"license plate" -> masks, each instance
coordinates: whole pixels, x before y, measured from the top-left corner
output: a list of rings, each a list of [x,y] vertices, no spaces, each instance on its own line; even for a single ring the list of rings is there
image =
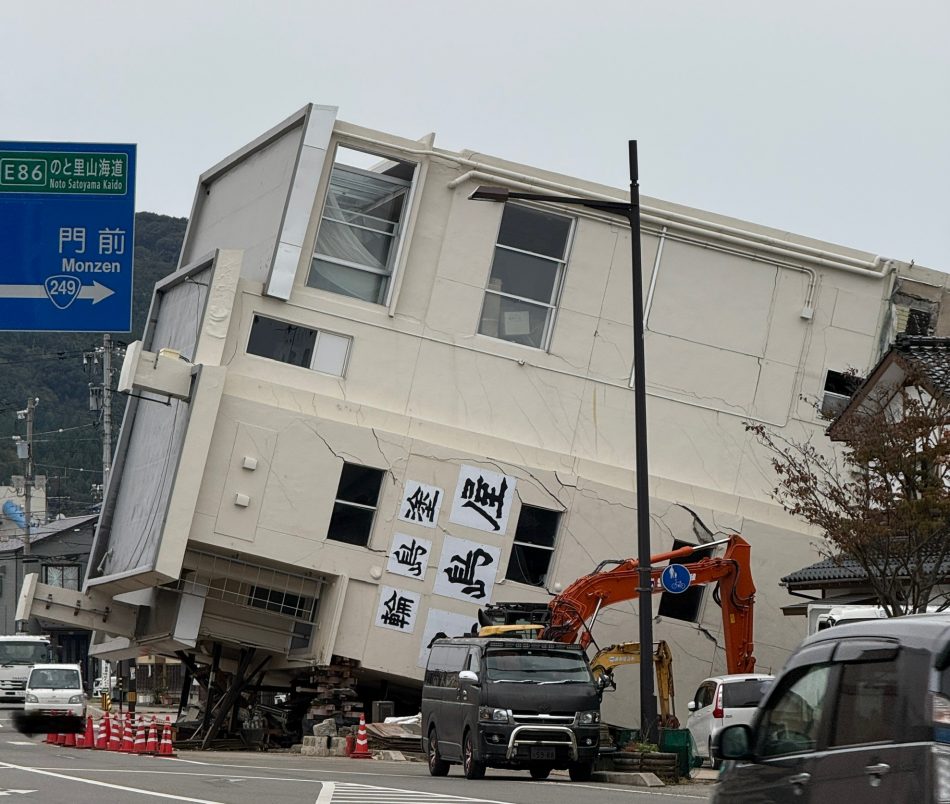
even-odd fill
[[[555,760],[556,756],[555,748],[551,747],[530,747],[530,759],[535,760]]]

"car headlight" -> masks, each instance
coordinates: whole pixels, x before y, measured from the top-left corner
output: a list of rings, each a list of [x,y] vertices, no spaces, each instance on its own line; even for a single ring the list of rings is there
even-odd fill
[[[36,695],[30,694],[26,694],[25,699],[26,703],[38,703],[39,701]]]
[[[483,706],[479,708],[479,720],[500,723],[509,723],[509,710]]]
[[[600,712],[596,710],[586,711],[578,712],[577,717],[577,721],[579,725],[597,725],[600,721]]]
[[[83,703],[84,697],[81,693],[80,695],[75,695],[70,697],[68,701],[69,704],[78,704]]]

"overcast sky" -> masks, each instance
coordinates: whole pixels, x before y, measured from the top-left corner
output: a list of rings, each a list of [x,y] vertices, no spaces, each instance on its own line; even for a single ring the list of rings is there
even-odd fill
[[[435,131],[438,147],[474,150],[623,188],[628,180],[626,140],[638,139],[641,194],[705,209],[950,272],[950,45],[950,3],[945,0],[798,0],[791,2],[592,0],[325,0],[252,2],[212,0],[129,2],[31,0],[3,3],[0,100],[0,140],[137,143],[137,210],[188,216],[198,174],[309,102],[338,106],[345,121],[413,138]]]

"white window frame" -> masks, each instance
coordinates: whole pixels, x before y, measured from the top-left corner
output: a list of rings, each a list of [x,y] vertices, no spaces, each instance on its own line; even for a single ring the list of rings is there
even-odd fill
[[[354,340],[352,336],[341,333],[310,326],[278,317],[267,315],[253,310],[245,346],[245,354],[250,357],[306,370],[331,377],[344,378],[347,371]],[[248,350],[253,329],[255,317],[265,319],[312,331],[316,334],[313,350],[309,365],[305,366],[253,353]],[[347,340],[347,346],[340,375],[320,370],[314,366],[317,359],[319,341],[322,333]]]
[[[304,284],[311,289],[329,293],[333,292],[310,285],[309,281],[313,268],[313,262],[318,258],[342,267],[362,271],[387,278],[385,290],[380,301],[372,301],[344,294],[335,294],[347,299],[388,307],[393,296],[398,269],[401,264],[403,251],[420,175],[420,163],[397,156],[368,149],[344,141],[335,143],[327,184],[320,213],[320,224],[317,229]],[[331,193],[334,173],[338,168],[342,171],[371,177],[405,187],[406,193],[402,213],[392,236],[394,240],[385,271],[365,265],[318,253],[320,230],[325,220],[356,228],[365,228],[326,217],[327,203]],[[386,161],[412,166],[413,174],[410,180],[401,179],[378,172],[337,162],[338,151],[342,148]]]
[[[505,207],[515,206],[557,217],[570,221],[570,227],[565,242],[562,257],[558,258],[498,243],[504,211],[499,219],[492,259],[485,285],[482,308],[479,315],[477,334],[516,345],[548,352],[553,335],[562,294],[567,267],[572,249],[577,223],[577,217],[558,211],[532,204],[506,202]],[[498,249],[550,262],[557,264],[557,274],[552,290],[552,300],[547,302],[494,290],[489,287],[492,277],[496,253]],[[539,307],[545,307],[549,310],[540,346],[523,344],[500,335],[490,335],[480,332],[482,319],[484,315],[485,301],[489,295],[511,299]]]

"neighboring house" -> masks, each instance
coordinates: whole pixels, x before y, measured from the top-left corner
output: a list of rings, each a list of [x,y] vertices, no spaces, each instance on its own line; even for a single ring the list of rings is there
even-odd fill
[[[65,595],[54,616],[97,628],[94,653],[120,659],[147,652],[217,661],[232,672],[269,656],[266,684],[317,681],[322,667],[357,667],[361,699],[393,697],[405,712],[415,705],[431,636],[467,632],[488,601],[544,601],[602,560],[636,556],[630,230],[624,217],[553,203],[490,204],[468,200],[478,184],[623,201],[621,190],[476,153],[435,148],[433,136],[408,139],[339,122],[333,107],[312,105],[289,118],[201,176],[177,272],[156,286],[147,332],[126,357],[120,386],[131,393],[79,613]],[[814,407],[834,375],[875,362],[896,276],[911,267],[873,254],[649,198],[641,199],[652,543],[655,554],[696,538],[693,510],[715,538],[737,530],[751,543],[757,598],[756,653],[761,670],[777,670],[800,639],[800,628],[781,617],[781,576],[815,558],[808,530],[772,501],[769,456],[743,424],[757,420],[795,437],[821,434],[828,422]],[[656,637],[671,642],[681,691],[724,669],[721,616],[710,588],[654,600]],[[604,610],[595,629],[602,644],[637,639],[635,603]],[[636,722],[636,668],[609,704],[620,720]],[[49,590],[37,590],[33,609],[45,608]],[[618,140],[619,177],[627,144]]]
[[[5,634],[15,633],[19,630],[34,634],[48,634],[52,636],[58,659],[65,662],[87,663],[90,634],[87,629],[71,627],[63,623],[37,616],[31,617],[29,621],[18,624],[16,620],[17,603],[25,574],[37,573],[44,584],[79,591],[83,585],[98,515],[86,515],[61,519],[31,528],[29,556],[24,555],[23,537],[0,540],[0,626]],[[91,678],[87,667],[86,678]]]
[[[898,334],[896,340],[864,380],[859,380],[828,429],[828,436],[835,441],[842,440],[841,423],[868,404],[879,405],[890,398],[892,391],[903,387],[910,381],[922,384],[927,393],[950,399],[950,337],[934,337],[907,334]],[[804,615],[809,602],[820,601],[824,603],[847,604],[879,603],[869,584],[867,574],[857,561],[847,555],[828,558],[782,577],[780,582],[792,595],[803,598],[802,602],[784,606],[783,611],[788,615]],[[944,305],[945,291],[933,293],[933,306],[917,319],[923,329],[950,328],[950,305]],[[939,572],[950,587],[950,558],[946,558]],[[905,285],[895,295],[895,310],[907,298]]]

